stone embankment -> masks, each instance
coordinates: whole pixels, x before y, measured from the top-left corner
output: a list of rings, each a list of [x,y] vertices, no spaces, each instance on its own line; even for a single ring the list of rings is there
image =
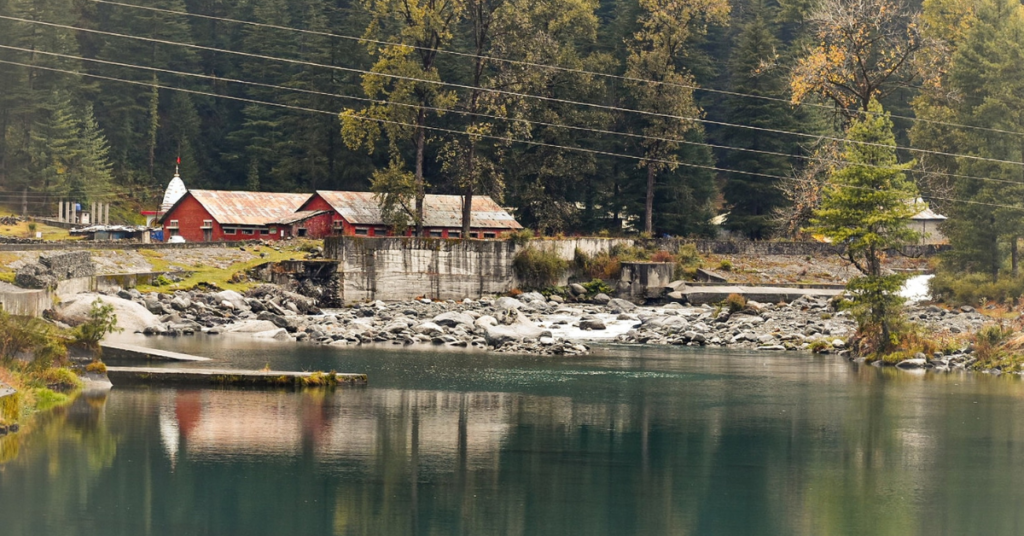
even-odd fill
[[[733,312],[709,305],[694,307],[676,303],[649,308],[599,294],[586,303],[565,303],[557,296],[548,299],[536,292],[517,297],[456,301],[415,300],[391,303],[376,301],[349,308],[320,311],[311,299],[265,284],[243,295],[232,291],[211,292],[193,291],[167,294],[120,291],[117,296],[104,296],[137,332],[157,336],[240,333],[257,338],[311,342],[324,345],[390,344],[403,345],[437,345],[543,355],[578,355],[587,353],[592,342],[636,344],[710,346],[769,351],[806,349],[830,353],[842,353],[856,326],[848,312],[836,312],[828,300],[806,295],[787,304],[760,304],[749,301],[744,309]],[[985,318],[971,308],[949,311],[933,306],[911,306],[910,318],[935,332],[972,333],[985,324]],[[970,348],[962,348],[950,355],[916,356],[902,366],[961,368],[971,365]]]

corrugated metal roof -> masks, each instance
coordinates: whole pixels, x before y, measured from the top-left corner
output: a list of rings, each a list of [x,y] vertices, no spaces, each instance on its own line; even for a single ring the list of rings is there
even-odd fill
[[[188,190],[220,224],[241,225],[266,225],[295,213],[311,194],[209,190]]]
[[[948,217],[936,213],[929,208],[927,208],[910,218],[913,220],[946,220]]]
[[[316,191],[326,201],[348,222],[357,225],[380,225],[384,224],[375,194],[371,192]],[[462,219],[462,197],[457,195],[443,195],[427,194],[424,200],[424,227],[460,228]],[[473,199],[471,228],[521,229],[522,227],[508,212],[503,209],[488,196],[476,195]]]
[[[299,211],[272,222],[268,222],[269,224],[280,225],[288,225],[303,221],[321,214],[324,214],[330,212],[326,210],[309,210],[305,211]]]

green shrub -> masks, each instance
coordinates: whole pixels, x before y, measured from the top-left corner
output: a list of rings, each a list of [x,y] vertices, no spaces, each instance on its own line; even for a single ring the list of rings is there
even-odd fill
[[[684,266],[694,266],[699,267],[703,265],[703,260],[694,244],[684,244],[679,246],[676,255],[677,261]]]
[[[703,260],[694,244],[684,244],[679,247],[675,256],[676,260],[673,277],[676,279],[695,279],[698,269],[703,266]]]
[[[75,342],[90,347],[96,347],[106,334],[122,331],[117,326],[117,317],[112,306],[104,303],[100,298],[92,302],[88,320],[74,329],[72,335]]]
[[[723,271],[731,271],[733,267],[732,262],[726,259],[724,259],[720,261],[719,265],[719,269]]]
[[[44,370],[38,371],[32,375],[32,381],[42,387],[57,391],[69,391],[82,387],[82,382],[74,372],[67,368],[61,367],[51,367]]]
[[[1024,293],[1024,277],[1002,277],[997,281],[993,282],[990,276],[983,274],[968,274],[948,272],[939,272],[930,280],[929,285],[933,299],[954,305],[977,305],[986,299],[1001,303],[1012,304],[1018,300]]]
[[[162,274],[160,274],[152,283],[153,286],[166,286],[172,284],[172,281]]]
[[[33,358],[33,364],[40,368],[46,368],[50,366],[56,361],[62,361],[67,356],[66,335],[57,328],[43,320],[35,318],[17,317],[0,310],[0,363],[9,362],[20,354],[31,354]]]
[[[508,239],[518,246],[525,246],[535,237],[534,233],[531,229],[525,228],[518,231],[511,232],[506,235]]]
[[[568,267],[568,262],[562,259],[552,251],[527,247],[516,254],[513,260],[513,268],[518,279],[531,289],[539,289],[556,285],[559,278]]]
[[[603,280],[599,279],[594,279],[587,283],[583,283],[582,286],[586,289],[588,294],[596,294],[601,293],[610,294],[613,289],[606,284]]]
[[[312,240],[306,240],[299,244],[297,250],[302,252],[309,253],[321,247],[322,245],[322,241]]]

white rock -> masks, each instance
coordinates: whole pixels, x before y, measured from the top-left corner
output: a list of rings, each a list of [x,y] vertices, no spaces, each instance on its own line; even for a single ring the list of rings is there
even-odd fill
[[[269,339],[284,340],[290,338],[287,332],[284,328],[278,328],[276,329],[252,333],[252,338],[265,339]]]
[[[415,326],[413,329],[416,333],[432,336],[442,335],[444,332],[443,328],[437,324],[433,322],[428,321]]]
[[[213,297],[221,302],[229,302],[236,310],[246,308],[246,300],[240,293],[230,290],[225,290],[214,294]]]
[[[514,298],[505,296],[499,298],[495,303],[495,307],[501,310],[518,309],[524,306],[522,302]]]
[[[221,327],[222,332],[227,333],[255,333],[276,330],[277,326],[273,322],[266,320],[242,320],[244,321],[226,325]]]
[[[113,307],[113,312],[117,317],[117,327],[122,328],[125,332],[130,333],[143,330],[147,327],[154,326],[160,323],[159,318],[140,304],[114,296],[109,296],[92,293],[84,293],[75,296],[70,300],[61,304],[59,308],[64,317],[76,323],[86,322],[94,301],[99,298],[103,304]]]

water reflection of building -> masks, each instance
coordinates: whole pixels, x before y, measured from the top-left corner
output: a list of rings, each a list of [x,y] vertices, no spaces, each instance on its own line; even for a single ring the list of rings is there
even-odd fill
[[[159,427],[163,445],[173,462],[180,456],[198,459],[280,456],[293,456],[309,450],[321,461],[342,459],[371,462],[381,449],[411,451],[414,435],[419,460],[427,466],[449,467],[459,455],[461,441],[469,466],[493,463],[502,442],[507,437],[517,398],[507,393],[460,393],[435,391],[369,390],[355,389],[334,392],[310,391],[298,394],[292,392],[213,390],[168,392],[159,415]]]

